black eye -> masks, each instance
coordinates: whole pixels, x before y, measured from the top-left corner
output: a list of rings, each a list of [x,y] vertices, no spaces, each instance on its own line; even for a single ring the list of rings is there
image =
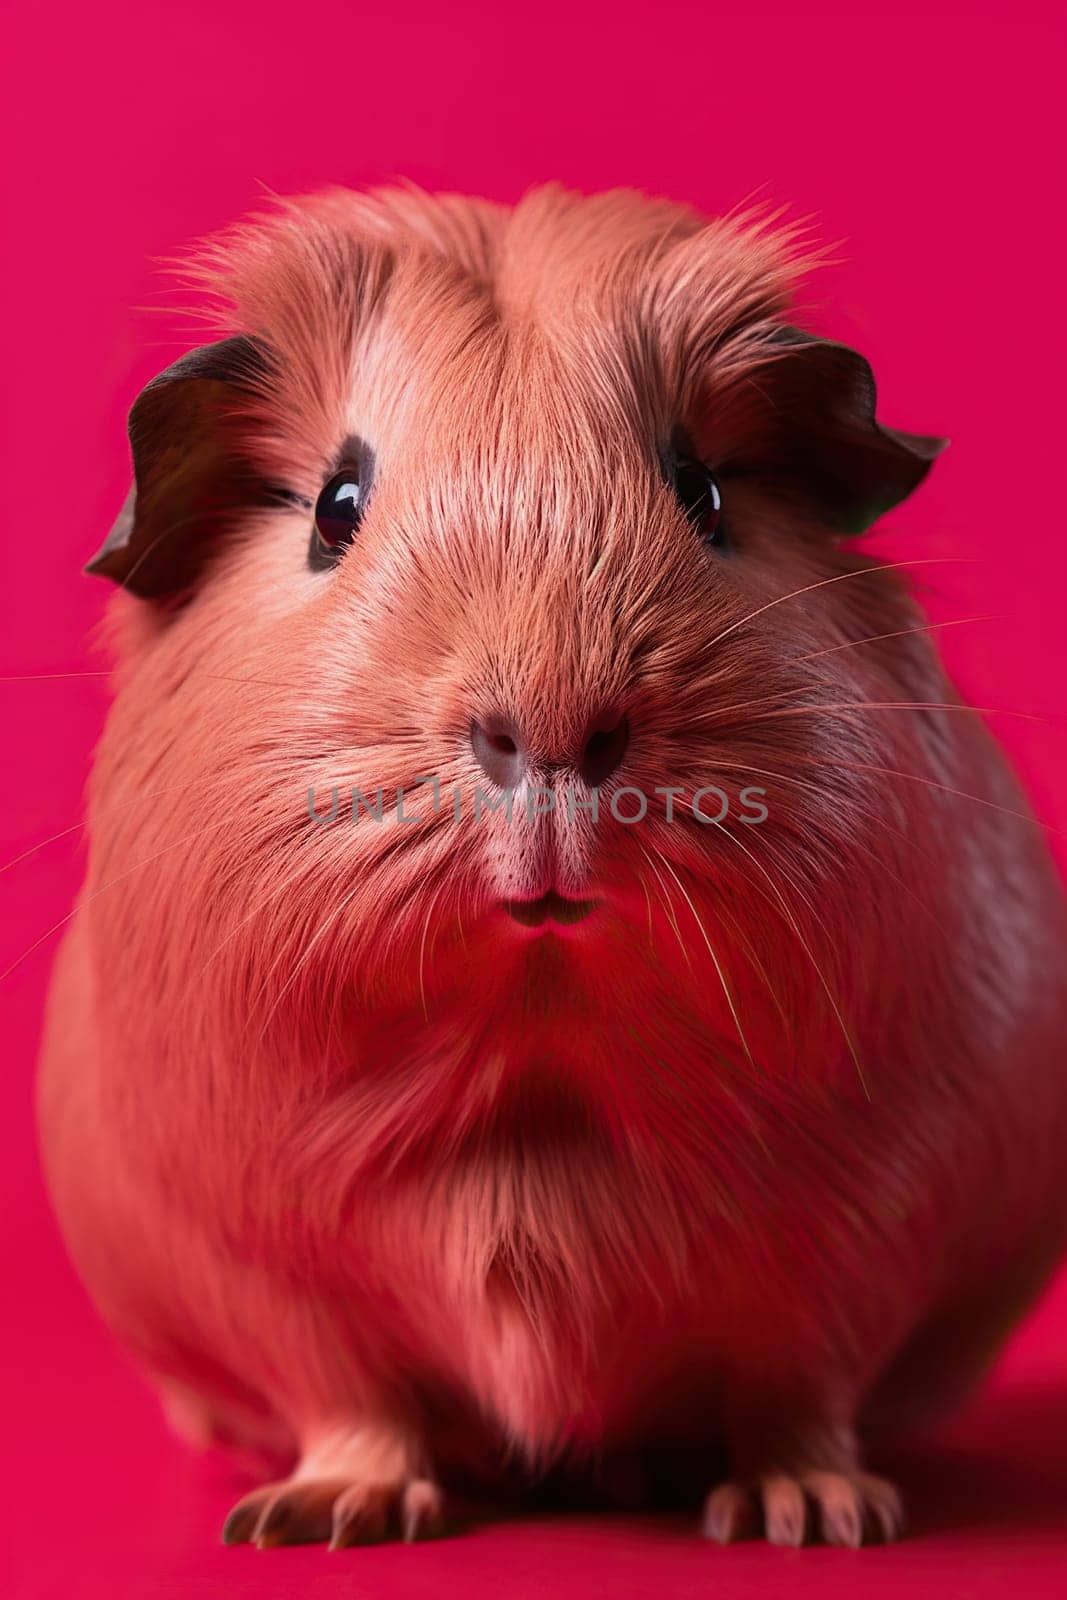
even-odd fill
[[[311,549],[312,565],[329,565],[338,558],[352,541],[362,516],[364,503],[364,489],[359,471],[353,468],[344,468],[333,476],[322,489],[315,506],[315,532]]]
[[[708,544],[718,547],[725,546],[726,536],[722,508],[722,497],[718,482],[709,468],[701,462],[682,457],[676,462],[674,470],[674,484],[676,493],[691,524]]]

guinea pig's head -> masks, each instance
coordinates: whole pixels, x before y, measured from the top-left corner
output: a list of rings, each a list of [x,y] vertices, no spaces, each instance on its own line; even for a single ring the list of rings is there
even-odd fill
[[[162,964],[174,984],[224,972],[240,1015],[326,1037],[355,1017],[507,1016],[536,1032],[546,1014],[616,1021],[647,985],[662,1005],[744,1042],[737,997],[769,976],[809,993],[833,964],[817,926],[895,868],[879,770],[898,762],[900,732],[845,705],[911,699],[927,658],[898,642],[916,626],[901,584],[850,541],[921,482],[941,442],[881,427],[869,364],[850,349],[797,331],[790,311],[801,262],[791,235],[742,219],[705,223],[684,209],[621,192],[585,199],[549,187],[511,210],[455,198],[337,193],[293,203],[210,246],[197,271],[221,306],[219,337],[162,372],[136,399],[129,421],[136,487],[91,570],[119,584],[123,669],[97,776],[96,879],[149,873],[152,887],[122,924],[127,946],[166,933],[183,954]]]

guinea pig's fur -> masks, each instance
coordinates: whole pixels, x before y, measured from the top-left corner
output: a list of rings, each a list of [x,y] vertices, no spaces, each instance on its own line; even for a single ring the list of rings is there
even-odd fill
[[[780,1542],[891,1536],[900,1520],[895,1490],[865,1470],[858,1438],[947,1404],[973,1379],[1055,1261],[1065,1233],[1064,900],[1040,833],[987,732],[946,681],[902,568],[867,555],[848,532],[918,484],[936,444],[878,428],[865,363],[789,327],[804,256],[790,233],[743,218],[712,222],[626,192],[582,198],[549,186],[510,209],[462,198],[337,192],[284,205],[208,247],[195,273],[230,342],[145,391],[131,418],[138,497],[97,564],[127,588],[112,604],[116,695],[91,778],[89,877],[53,981],[40,1107],[50,1187],[74,1256],[104,1315],[152,1376],[184,1431],[296,1463],[234,1509],[228,1539],[356,1541],[438,1528],[441,1484],[611,1484],[662,1474],[705,1503],[704,1530],[723,1540],[754,1528]],[[340,561],[308,564],[316,497],[353,450],[374,467],[361,527]],[[515,795],[553,791],[507,815],[471,744],[474,727],[511,729],[529,764]],[[679,451],[716,469],[729,543],[712,548],[672,488]],[[594,802],[575,771],[592,731],[625,728],[626,750]],[[523,926],[506,907],[547,894],[599,903],[574,925]],[[721,821],[697,820],[689,801],[712,784],[729,800]],[[351,790],[384,794],[384,817],[347,815]]]

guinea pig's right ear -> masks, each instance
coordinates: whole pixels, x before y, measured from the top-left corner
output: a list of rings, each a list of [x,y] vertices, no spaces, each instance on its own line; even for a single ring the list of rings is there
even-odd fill
[[[260,389],[272,366],[268,348],[256,339],[240,335],[192,350],[150,382],[136,399],[129,415],[128,427],[135,482],[103,546],[85,568],[86,573],[104,576],[138,596],[160,598],[190,587],[213,545],[242,508],[270,501],[240,446],[247,424],[248,399]]]
[[[940,437],[903,432],[884,426],[876,417],[877,390],[868,360],[850,347],[784,326],[775,339],[776,354],[768,381],[770,409],[767,425],[771,469],[801,488],[814,500],[828,523],[843,534],[864,532],[878,517],[904,499],[920,484],[949,441]]]

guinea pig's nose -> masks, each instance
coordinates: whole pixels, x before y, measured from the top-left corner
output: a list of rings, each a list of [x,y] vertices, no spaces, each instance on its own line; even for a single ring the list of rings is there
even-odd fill
[[[629,721],[614,710],[602,714],[591,722],[587,730],[580,758],[577,764],[579,773],[585,784],[591,788],[599,788],[611,777],[621,763],[629,742]]]
[[[503,719],[489,718],[484,724],[474,721],[471,728],[471,743],[476,760],[483,771],[495,785],[505,789],[513,789],[520,783],[527,765],[527,756],[514,725]]]
[[[487,717],[485,722],[472,722],[470,738],[474,755],[483,772],[499,787],[509,789],[517,787],[522,780],[530,763],[530,756],[514,723],[505,718]],[[591,788],[600,787],[611,777],[623,759],[629,740],[629,721],[615,711],[607,711],[592,720],[586,728],[574,765],[585,784]]]

